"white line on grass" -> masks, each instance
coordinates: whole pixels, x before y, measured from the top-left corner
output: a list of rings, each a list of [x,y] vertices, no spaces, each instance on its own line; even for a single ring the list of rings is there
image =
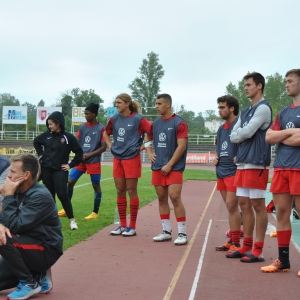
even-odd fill
[[[82,187],[87,185],[91,185],[91,182],[87,182],[89,183],[79,184],[81,185],[75,185],[74,188],[77,188]],[[111,177],[108,177],[110,178],[101,179],[100,183],[103,181],[111,180],[115,178]],[[142,173],[149,172],[153,170],[144,170],[146,171],[142,171]]]
[[[196,291],[199,279],[202,266],[207,243],[210,230],[212,222],[212,220],[210,219],[205,237],[201,253],[196,273],[191,291],[190,293],[189,300],[193,300],[195,296]]]

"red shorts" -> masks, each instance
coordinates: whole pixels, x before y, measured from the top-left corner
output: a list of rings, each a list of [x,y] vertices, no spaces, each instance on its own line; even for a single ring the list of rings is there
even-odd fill
[[[234,186],[234,184],[235,176],[232,176],[224,178],[220,179],[217,179],[217,190],[220,191],[236,192],[236,188],[238,187]]]
[[[266,190],[268,181],[269,170],[267,169],[248,169],[240,170],[238,169],[235,175],[234,185],[238,187],[241,187],[255,189]]]
[[[114,157],[113,166],[113,177],[116,178],[140,178],[141,176],[141,163],[140,154],[138,154],[138,155],[132,158],[128,159],[119,159]]]
[[[101,163],[99,162],[95,163],[88,164],[82,163],[81,162],[78,166],[74,167],[75,169],[80,171],[84,173],[91,174],[101,174]]]
[[[299,171],[291,170],[285,170],[283,171],[276,171],[274,172],[270,188],[270,192],[274,193],[275,194],[288,193],[291,195],[300,195],[300,173]]]
[[[152,185],[157,186],[168,186],[174,184],[182,184],[183,182],[183,176],[182,172],[178,171],[170,171],[166,176],[162,174],[163,173],[159,170],[152,172]]]

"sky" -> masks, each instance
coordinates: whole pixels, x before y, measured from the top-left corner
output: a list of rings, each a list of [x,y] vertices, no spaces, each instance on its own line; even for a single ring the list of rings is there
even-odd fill
[[[152,51],[159,55],[159,61],[166,73],[160,83],[160,93],[169,93],[172,97],[175,110],[183,104],[186,110],[203,113],[207,110],[217,110],[216,98],[225,94],[227,85],[231,82],[236,85],[248,71],[257,71],[266,76],[273,75],[277,72],[283,76],[289,69],[300,68],[300,55],[299,22],[300,0],[254,0],[250,1],[232,0],[188,0],[184,1],[172,0],[58,0],[16,0],[12,1],[0,0],[0,94],[8,93],[16,97],[22,104],[26,102],[36,105],[42,98],[48,107],[56,103],[62,93],[77,87],[82,90],[93,89],[104,101],[104,108],[111,106],[116,95],[123,92],[130,94],[129,84],[139,75],[138,71],[143,59]]]

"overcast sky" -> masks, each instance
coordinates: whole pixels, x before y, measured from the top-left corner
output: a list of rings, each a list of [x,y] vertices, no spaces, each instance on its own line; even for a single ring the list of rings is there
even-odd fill
[[[248,71],[257,71],[267,76],[277,73],[284,75],[288,69],[300,68],[300,55],[299,22],[300,0],[254,0],[250,1],[232,0],[188,0],[184,1],[174,0],[83,0],[41,0],[0,0],[0,93],[9,93],[19,99],[20,103],[28,102],[36,105],[42,98],[47,106],[53,105],[62,93],[73,88],[92,89],[105,101],[104,107],[111,106],[114,97],[121,92],[131,93],[127,86],[136,76],[143,59],[152,51],[158,54],[165,73],[161,81],[161,92],[170,93],[175,106],[185,105],[185,109],[198,113],[210,109],[216,110],[216,99],[225,93],[226,87],[230,82],[237,84]]]

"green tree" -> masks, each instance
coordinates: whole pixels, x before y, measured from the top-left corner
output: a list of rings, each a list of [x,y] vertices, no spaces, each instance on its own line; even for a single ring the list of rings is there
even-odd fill
[[[21,105],[23,106],[27,106],[27,117],[28,121],[27,122],[28,130],[31,131],[35,131],[36,129],[36,114],[37,108],[36,106],[31,104],[27,102]]]
[[[238,82],[237,86],[236,86],[230,82],[228,86],[226,88],[226,94],[234,96],[239,101],[240,111],[251,104],[251,100],[247,98],[244,89],[244,81],[242,80]]]
[[[37,107],[44,107],[45,105],[45,103],[43,99],[42,99],[38,102]]]
[[[156,96],[157,96],[160,90],[160,80],[164,75],[165,73],[161,64],[159,64],[159,55],[153,52],[147,53],[147,58],[143,59],[142,64],[138,71],[139,76],[134,79],[131,84],[127,85],[132,92],[132,97],[139,102],[142,108],[144,108],[143,113],[147,115],[156,115],[156,110],[150,107],[155,107]],[[153,119],[152,117],[148,119]]]

